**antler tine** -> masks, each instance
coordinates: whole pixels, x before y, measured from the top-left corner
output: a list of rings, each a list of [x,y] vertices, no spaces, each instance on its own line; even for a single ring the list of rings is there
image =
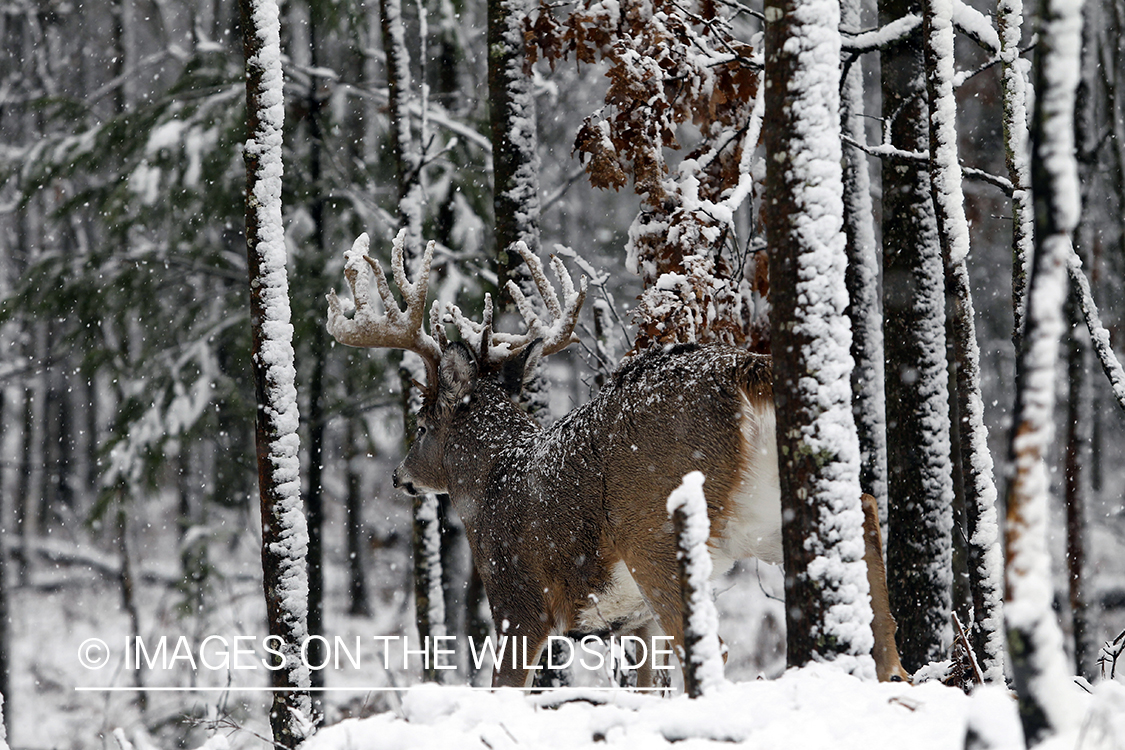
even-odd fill
[[[431,306],[430,315],[430,319],[431,335],[435,340],[440,351],[445,351],[448,345],[448,341],[442,319],[441,310],[441,302],[435,299]]]
[[[435,338],[424,331],[423,322],[434,243],[429,243],[424,254],[418,278],[413,284],[407,280],[404,264],[403,245],[405,234],[404,230],[395,238],[392,248],[392,272],[407,309],[401,310],[392,293],[381,264],[368,256],[369,238],[366,233],[361,235],[346,254],[345,275],[355,301],[355,314],[348,318],[334,292],[328,295],[329,306],[327,328],[339,343],[356,347],[405,349],[419,354],[425,362],[431,388],[437,382],[435,377],[442,350]],[[370,300],[370,280],[364,265],[374,271],[374,279],[383,307],[382,315],[376,311]]]
[[[558,318],[562,313],[558,297],[553,286],[547,278],[541,260],[528,247],[522,240],[515,243],[515,248],[527,264],[529,271],[538,291],[546,306],[548,311],[553,317]],[[560,276],[559,267],[552,263],[552,267],[560,281],[565,274],[567,281],[563,283],[570,283],[570,278],[564,267]]]
[[[562,285],[565,307],[560,302],[554,287],[547,279],[540,261],[520,242],[515,245],[527,263],[538,290],[551,316],[550,322],[546,323],[541,319],[530,302],[514,282],[509,281],[507,287],[528,327],[528,332],[521,337],[505,338],[515,349],[535,338],[543,338],[543,356],[555,353],[578,340],[573,331],[587,291],[587,280],[585,276],[580,277],[580,289],[576,292],[572,278],[561,259],[552,255],[552,270]]]
[[[480,358],[483,363],[489,361],[492,348],[492,340],[493,318],[494,312],[491,294],[486,293],[482,318],[480,349]]]

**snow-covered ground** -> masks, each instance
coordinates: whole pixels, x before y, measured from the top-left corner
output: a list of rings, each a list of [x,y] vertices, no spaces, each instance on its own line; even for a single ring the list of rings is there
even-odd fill
[[[787,672],[778,679],[725,684],[708,697],[692,700],[683,695],[670,699],[632,693],[585,693],[580,689],[531,696],[509,690],[494,693],[461,688],[430,686],[405,693],[399,709],[366,719],[345,721],[323,730],[303,746],[309,750],[351,750],[355,748],[549,748],[620,747],[633,749],[743,745],[757,749],[828,748],[839,750],[908,747],[917,750],[973,747],[1012,750],[1024,747],[1015,702],[1003,688],[982,688],[971,696],[933,682],[911,687],[903,684],[863,682],[824,664]],[[1106,683],[1079,700],[1085,715],[1071,729],[1040,746],[1045,750],[1068,748],[1125,748],[1125,685]]]

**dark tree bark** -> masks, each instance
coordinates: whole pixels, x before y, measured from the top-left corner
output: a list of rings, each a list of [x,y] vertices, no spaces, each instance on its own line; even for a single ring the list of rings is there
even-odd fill
[[[885,160],[882,167],[886,392],[888,460],[888,517],[887,564],[890,599],[898,628],[898,643],[904,667],[912,673],[928,662],[944,660],[950,639],[951,585],[952,471],[949,440],[949,403],[946,353],[944,273],[926,163]],[[881,59],[883,114],[893,147],[917,153],[929,150],[928,118],[922,34],[921,27],[883,51]],[[881,25],[911,13],[921,15],[921,3],[910,0],[886,0],[878,5]]]
[[[365,564],[361,483],[361,476],[356,463],[360,453],[357,447],[357,437],[354,419],[349,419],[347,423],[345,453],[347,487],[345,505],[345,521],[349,576],[349,614],[353,616],[367,616],[371,612],[364,569]]]
[[[763,211],[768,230],[771,289],[771,334],[783,516],[782,531],[786,581],[787,663],[794,667],[815,660],[838,660],[855,670],[872,673],[871,652],[870,605],[866,595],[866,568],[862,558],[863,542],[859,479],[859,449],[851,410],[849,338],[846,318],[845,241],[840,223],[830,218],[843,216],[840,139],[838,4],[825,1],[810,9],[808,0],[785,0],[767,5],[765,35],[765,143],[767,167]],[[831,621],[850,609],[852,628],[835,628]],[[806,41],[817,38],[816,50]]]
[[[1071,617],[1073,652],[1076,672],[1090,680],[1095,678],[1094,657],[1097,652],[1094,642],[1085,572],[1089,483],[1087,469],[1090,456],[1092,403],[1089,373],[1091,354],[1089,340],[1078,302],[1072,288],[1066,303],[1066,320],[1069,333],[1067,349],[1067,368],[1068,386],[1066,431],[1065,482],[1068,595]]]
[[[324,600],[323,537],[325,520],[323,479],[326,418],[324,406],[325,378],[328,350],[328,334],[324,325],[314,324],[307,333],[311,369],[306,389],[308,410],[305,419],[307,428],[309,461],[305,502],[309,535],[308,558],[309,592],[308,626],[310,634],[324,635]],[[325,201],[321,179],[324,140],[321,121],[323,104],[318,87],[318,80],[314,77],[310,81],[306,99],[305,121],[307,125],[309,182],[307,186],[308,208],[313,231],[311,252],[303,253],[297,267],[312,289],[328,287],[325,269],[327,254]],[[309,64],[314,69],[319,68],[320,16],[315,3],[310,5],[308,22]],[[323,642],[313,641],[309,648],[309,663],[322,664],[326,656]],[[311,686],[324,687],[325,670],[314,670],[311,675]]]
[[[283,98],[278,9],[274,0],[240,0],[246,73],[248,140],[244,153],[247,173],[246,235],[249,278],[253,376],[258,407],[256,438],[262,530],[262,564],[269,632],[284,659],[283,667],[270,672],[276,691],[270,716],[273,741],[280,746],[293,749],[303,740],[312,717],[308,670],[301,660],[300,648],[307,635],[308,581],[306,563],[308,532],[300,500],[300,477],[297,405],[284,240],[282,235],[281,188]]]
[[[129,618],[131,639],[135,639],[141,636],[140,617],[136,601],[136,578],[133,572],[128,541],[128,516],[125,510],[125,493],[122,488],[117,491],[114,525],[120,557],[119,582],[121,588],[122,606]],[[136,664],[133,676],[134,685],[138,688],[136,700],[139,711],[143,714],[147,711],[147,694],[144,689],[144,672],[141,664]]]
[[[1092,681],[1095,676],[1094,657],[1097,651],[1093,633],[1085,567],[1090,483],[1088,467],[1091,462],[1093,403],[1090,375],[1092,362],[1091,338],[1083,308],[1084,285],[1073,281],[1076,270],[1072,259],[1068,266],[1072,277],[1065,309],[1067,332],[1067,378],[1068,382],[1065,475],[1065,492],[1067,523],[1068,598],[1070,607],[1072,644],[1076,673]],[[1099,134],[1103,126],[1098,123],[1096,102],[1097,92],[1099,42],[1095,29],[1100,21],[1097,7],[1087,2],[1084,6],[1082,69],[1075,97],[1075,138],[1083,205],[1087,205],[1097,180],[1096,172]],[[1084,267],[1090,263],[1090,248],[1095,244],[1096,229],[1089,211],[1083,215],[1076,230],[1074,252]]]

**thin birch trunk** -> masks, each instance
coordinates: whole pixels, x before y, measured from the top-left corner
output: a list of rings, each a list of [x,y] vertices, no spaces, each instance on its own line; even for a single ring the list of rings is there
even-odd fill
[[[269,632],[285,663],[271,673],[275,693],[269,719],[275,744],[294,749],[308,734],[312,725],[309,671],[299,651],[307,636],[308,580],[306,565],[308,532],[300,496],[299,425],[281,203],[283,104],[279,10],[275,0],[240,0],[246,70],[248,138],[244,153],[247,173],[246,233],[252,331],[253,372],[258,408],[256,439],[262,530],[262,566]]]
[[[1030,64],[1019,56],[1023,19],[1023,0],[999,0],[997,8],[997,20],[1002,68],[1001,84],[1003,104],[1004,141],[1009,180],[1013,188],[1012,204],[1013,224],[1012,255],[1013,341],[1018,352],[1023,334],[1028,267],[1033,249],[1034,220],[1031,192],[1031,176],[1029,160],[1027,114],[1026,109]]]
[[[930,128],[930,183],[946,275],[947,296],[952,304],[950,327],[956,360],[956,409],[960,468],[962,473],[968,545],[967,563],[974,614],[970,636],[986,680],[1003,681],[1002,607],[1002,566],[996,510],[997,492],[993,478],[993,461],[989,450],[980,378],[980,357],[967,261],[970,242],[958,156],[954,88],[954,53],[953,6],[949,0],[925,0],[923,21]]]
[[[410,58],[406,46],[401,0],[380,0],[380,20],[386,60],[394,160],[398,185],[399,225],[405,230],[404,251],[407,261],[412,265],[421,258],[422,225],[421,148],[412,131],[409,110],[413,95],[411,87]],[[440,554],[432,555],[431,550],[441,550],[440,527],[430,509],[436,505],[437,497],[428,495],[416,498],[413,504],[412,547],[414,566],[415,619],[420,640],[444,634],[444,605],[441,587],[442,576]],[[416,419],[423,402],[412,382],[421,378],[420,363],[413,354],[406,353],[400,373],[403,398],[404,433],[407,437],[407,450],[416,430]],[[424,679],[435,680],[446,673],[437,671],[432,662],[424,672]]]
[[[883,318],[879,300],[879,259],[874,228],[874,210],[866,155],[857,147],[845,147],[843,180],[844,196],[844,227],[847,240],[848,265],[846,274],[852,335],[852,354],[855,364],[852,376],[853,406],[861,454],[861,486],[864,492],[875,497],[885,518],[887,503],[887,458],[884,380]],[[841,94],[841,124],[843,134],[858,143],[865,143],[863,92],[863,74],[860,59],[856,57],[846,69]],[[859,30],[861,25],[861,3],[857,0],[842,0],[841,5],[841,25],[845,28]]]

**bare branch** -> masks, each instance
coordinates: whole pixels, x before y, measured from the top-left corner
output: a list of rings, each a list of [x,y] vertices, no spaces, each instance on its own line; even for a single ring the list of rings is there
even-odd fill
[[[1098,309],[1093,297],[1088,279],[1082,269],[1082,261],[1072,249],[1068,259],[1067,270],[1072,283],[1079,296],[1079,303],[1086,321],[1095,352],[1109,381],[1114,396],[1121,408],[1125,411],[1125,371],[1113,350],[1108,331],[1101,322]]]

